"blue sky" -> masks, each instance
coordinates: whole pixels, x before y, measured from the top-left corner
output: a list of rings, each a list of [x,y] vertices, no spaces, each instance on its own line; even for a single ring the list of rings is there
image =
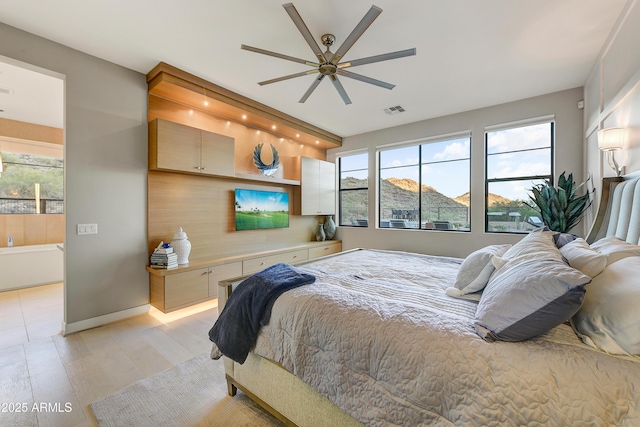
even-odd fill
[[[271,192],[251,190],[236,190],[236,200],[240,205],[242,211],[250,211],[256,209],[256,208],[262,211],[289,211],[288,193],[280,192]]]
[[[423,175],[423,184],[429,185],[446,196],[453,198],[468,192],[470,187],[469,163],[470,151],[470,138],[463,138],[453,140],[426,144],[422,145],[422,166],[418,169],[419,147],[415,146],[381,151],[381,178],[408,178],[418,182],[419,170]],[[487,148],[489,155],[487,165],[489,178],[545,175],[549,174],[550,144],[550,130],[549,123],[538,124],[490,132],[488,134]],[[517,181],[492,185],[489,191],[513,200],[517,199],[528,200],[528,191],[532,186],[531,181]],[[342,164],[343,170],[363,169],[358,171],[349,172],[342,175],[363,178],[367,176],[367,154],[343,158]]]

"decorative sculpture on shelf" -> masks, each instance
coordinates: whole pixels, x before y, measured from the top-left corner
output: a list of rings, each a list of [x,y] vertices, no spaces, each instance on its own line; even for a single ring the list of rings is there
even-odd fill
[[[270,143],[273,158],[271,164],[265,164],[261,159],[261,151],[264,144],[259,142],[256,146],[253,152],[253,160],[256,167],[263,175],[268,176],[272,176],[278,169],[280,161],[279,160],[279,156],[275,147]]]

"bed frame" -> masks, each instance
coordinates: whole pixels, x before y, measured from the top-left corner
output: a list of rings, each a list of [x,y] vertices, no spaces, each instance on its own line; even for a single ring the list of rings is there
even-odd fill
[[[234,396],[239,389],[269,412],[288,426],[316,426],[320,427],[347,426],[361,426],[363,425],[278,364],[250,352],[243,365],[224,357],[224,364],[229,395]],[[602,237],[614,235],[631,243],[640,244],[640,171],[623,177],[603,178],[601,200],[594,223],[586,239],[590,243]],[[232,286],[237,280],[220,282],[220,290],[224,295],[224,299],[218,299],[224,301],[231,291]]]

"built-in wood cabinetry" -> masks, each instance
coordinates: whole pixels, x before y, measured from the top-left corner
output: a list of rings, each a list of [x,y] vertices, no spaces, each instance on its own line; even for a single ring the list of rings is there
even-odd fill
[[[295,189],[297,203],[294,206],[294,213],[300,215],[331,215],[335,214],[335,164],[314,158],[300,157],[300,176],[301,178],[300,187]]]
[[[234,158],[234,139],[227,136],[221,135],[161,119],[155,119],[149,125],[149,169],[230,177],[235,177]]]
[[[158,270],[146,267],[150,274],[150,301],[153,306],[164,312],[168,312],[211,299],[219,297],[218,282],[250,275],[278,263],[295,264],[339,252],[343,249],[340,241],[326,241],[324,242],[311,242],[295,246],[214,260],[193,262],[188,265],[170,270]],[[218,301],[223,305],[225,301]]]
[[[234,221],[234,190],[238,188],[287,192],[292,200],[291,211],[295,215],[299,203],[294,193],[300,185],[299,156],[326,160],[326,150],[342,145],[340,137],[166,64],[162,63],[148,73],[149,168],[148,181],[148,243],[149,255],[161,241],[167,242],[181,226],[188,235],[192,246],[189,264],[172,270],[154,270],[149,267],[151,304],[166,312],[218,297],[218,282],[254,273],[278,262],[296,263],[342,250],[340,242],[313,242],[318,221],[317,213],[307,216],[292,215],[288,229],[236,232]],[[278,148],[280,167],[274,176],[263,176],[255,167],[252,155],[258,143]],[[334,183],[334,178],[324,178],[324,183]],[[333,203],[335,196],[321,197]]]

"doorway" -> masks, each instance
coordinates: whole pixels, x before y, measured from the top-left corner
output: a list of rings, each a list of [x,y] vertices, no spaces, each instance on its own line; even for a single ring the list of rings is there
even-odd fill
[[[4,348],[60,333],[62,329],[65,302],[64,275],[65,205],[64,200],[64,102],[65,80],[63,75],[9,58],[0,56],[0,313],[0,347]]]

